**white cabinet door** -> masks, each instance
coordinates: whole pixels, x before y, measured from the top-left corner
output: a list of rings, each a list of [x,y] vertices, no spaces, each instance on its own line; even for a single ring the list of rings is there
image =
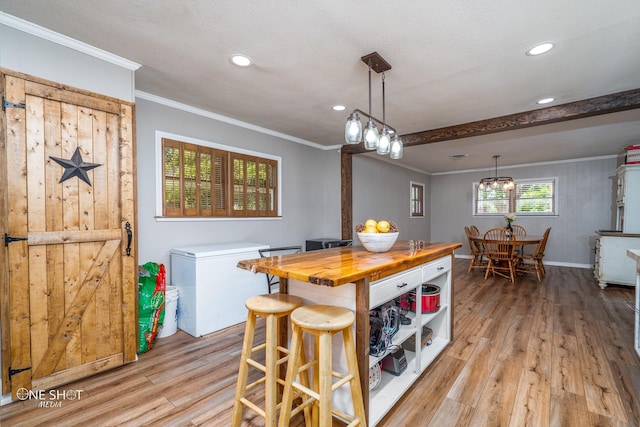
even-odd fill
[[[599,282],[599,286],[604,289],[608,283],[634,286],[636,282],[636,264],[627,255],[627,249],[633,249],[640,248],[640,237],[606,236],[600,236],[596,256],[596,267],[595,274]]]

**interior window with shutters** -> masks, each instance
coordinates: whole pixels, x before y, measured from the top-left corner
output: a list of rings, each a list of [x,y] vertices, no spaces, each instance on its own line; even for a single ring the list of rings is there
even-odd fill
[[[543,216],[548,215],[557,215],[557,178],[540,178],[536,179],[519,180],[515,182],[515,188],[511,191],[500,188],[489,188],[479,189],[478,183],[474,183],[474,215],[480,216],[485,215],[503,215],[510,212],[514,212],[519,215]]]
[[[230,151],[166,138],[162,138],[163,163],[162,168],[163,217],[278,217],[277,203],[278,187],[278,160]]]

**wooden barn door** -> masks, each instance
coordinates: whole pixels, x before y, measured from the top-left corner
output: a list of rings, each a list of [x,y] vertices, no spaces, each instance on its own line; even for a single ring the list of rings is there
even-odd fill
[[[135,360],[137,345],[136,338],[137,264],[135,246],[135,218],[133,105],[5,70],[0,70],[3,90],[2,177],[4,239],[2,253],[5,264],[0,292],[2,331],[2,367],[3,393],[11,390],[14,398],[25,390],[45,390]]]

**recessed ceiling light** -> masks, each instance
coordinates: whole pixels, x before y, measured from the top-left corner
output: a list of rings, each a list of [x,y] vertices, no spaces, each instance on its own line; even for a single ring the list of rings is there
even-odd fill
[[[335,105],[331,108],[335,111],[343,111],[347,108],[343,105]]]
[[[530,56],[534,56],[542,54],[547,52],[553,48],[554,44],[551,42],[545,42],[534,46],[528,50],[527,50],[526,54]]]
[[[252,64],[252,62],[251,58],[245,55],[241,54],[233,54],[230,59],[235,65],[242,67],[246,67]]]
[[[541,104],[547,104],[552,102],[555,101],[555,98],[551,97],[547,97],[549,98],[544,98],[537,101],[537,104],[543,105]]]

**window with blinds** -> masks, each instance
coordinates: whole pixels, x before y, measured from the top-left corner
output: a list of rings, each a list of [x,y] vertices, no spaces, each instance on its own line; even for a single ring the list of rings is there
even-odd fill
[[[521,180],[515,182],[515,188],[511,191],[500,188],[488,188],[480,189],[478,183],[474,183],[474,214],[479,216],[486,215],[503,215],[510,212],[514,212],[519,215],[556,215],[556,198],[557,194],[556,184],[557,178],[546,178],[542,179]]]
[[[278,193],[277,180],[278,162],[274,160],[163,138],[162,142],[163,158],[163,216],[171,217],[277,217],[277,197]]]

